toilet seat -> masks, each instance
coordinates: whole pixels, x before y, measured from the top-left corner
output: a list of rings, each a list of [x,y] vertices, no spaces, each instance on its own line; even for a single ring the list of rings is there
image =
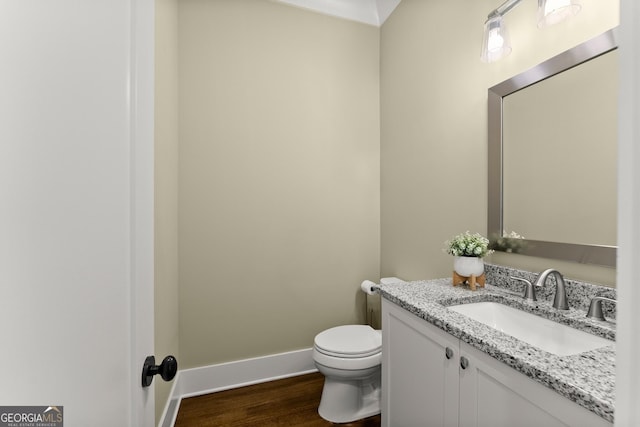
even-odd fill
[[[315,336],[314,343],[314,348],[319,352],[328,356],[340,358],[367,358],[381,353],[382,340],[380,331],[377,331],[367,325],[345,325],[328,329]]]

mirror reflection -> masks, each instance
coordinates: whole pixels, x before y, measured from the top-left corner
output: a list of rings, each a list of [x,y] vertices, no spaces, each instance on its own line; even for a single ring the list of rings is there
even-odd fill
[[[617,71],[618,51],[612,51],[503,98],[503,218],[505,230],[514,231],[529,239],[583,244],[616,245],[617,190],[616,186],[617,96],[618,86]]]
[[[489,168],[488,233],[496,250],[561,260],[615,267],[616,260],[617,176],[617,109],[618,85],[616,29],[607,32],[489,89],[488,96]]]

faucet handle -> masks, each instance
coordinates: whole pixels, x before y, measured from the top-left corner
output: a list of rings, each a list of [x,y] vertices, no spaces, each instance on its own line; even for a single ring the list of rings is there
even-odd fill
[[[602,308],[602,302],[605,301],[616,303],[618,302],[614,299],[603,297],[595,297],[591,299],[589,308],[587,313],[587,317],[592,318],[603,321],[606,320],[603,313]]]
[[[511,279],[523,282],[525,283],[525,290],[523,296],[523,298],[528,300],[531,301],[537,301],[537,299],[534,285],[529,281],[526,279],[514,276],[510,276]]]

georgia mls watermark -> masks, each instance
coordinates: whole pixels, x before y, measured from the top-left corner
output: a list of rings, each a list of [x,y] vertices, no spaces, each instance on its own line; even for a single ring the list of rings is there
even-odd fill
[[[63,427],[63,406],[0,406],[0,427]]]

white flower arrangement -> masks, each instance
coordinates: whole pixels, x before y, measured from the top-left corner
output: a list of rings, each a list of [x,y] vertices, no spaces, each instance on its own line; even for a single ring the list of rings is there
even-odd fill
[[[474,257],[481,258],[494,252],[489,247],[489,240],[478,233],[471,234],[468,230],[466,232],[458,235],[449,240],[445,241],[445,246],[444,251],[448,254],[455,256]]]

